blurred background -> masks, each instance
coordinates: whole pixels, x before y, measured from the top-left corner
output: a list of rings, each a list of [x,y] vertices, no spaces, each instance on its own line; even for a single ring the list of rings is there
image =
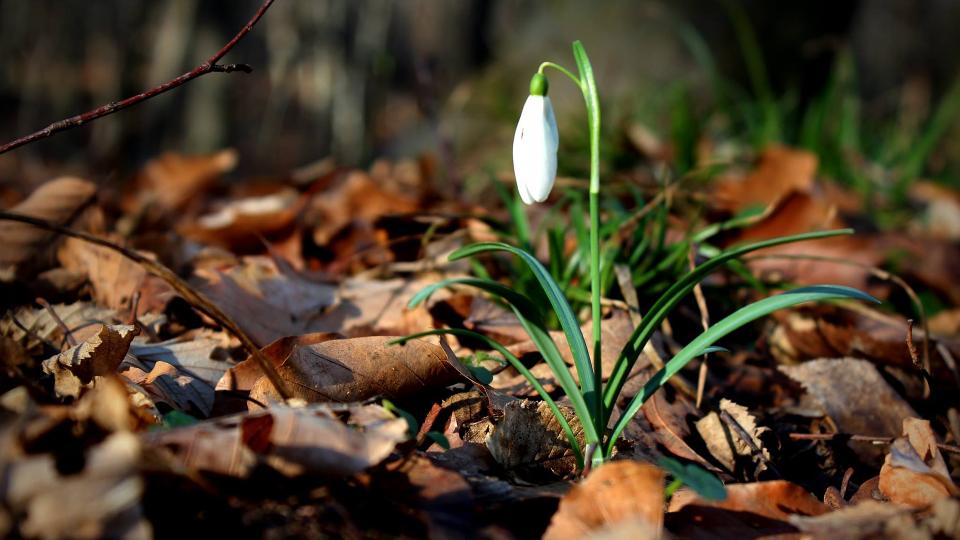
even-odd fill
[[[955,184],[960,157],[957,129],[960,3],[946,0],[809,1],[726,1],[340,0],[278,0],[261,22],[223,61],[251,64],[253,74],[210,74],[133,108],[0,156],[0,182],[7,186],[29,186],[61,173],[75,173],[102,182],[121,181],[164,150],[194,155],[234,147],[239,158],[234,176],[275,176],[328,157],[338,165],[366,167],[377,158],[431,156],[439,162],[441,174],[459,182],[480,171],[509,173],[512,135],[529,79],[539,62],[548,59],[573,67],[568,43],[581,38],[592,56],[604,103],[605,169],[644,166],[652,154],[666,151],[679,174],[703,165],[706,144],[712,159],[746,154],[774,141],[812,150],[820,159],[820,173],[863,191],[885,182],[898,187],[917,175]],[[221,47],[257,11],[259,0],[31,0],[0,0],[0,139],[9,140],[66,117],[144,90],[193,68]],[[552,90],[567,152],[561,153],[561,174],[582,175],[585,154],[581,99],[565,81],[555,78]]]

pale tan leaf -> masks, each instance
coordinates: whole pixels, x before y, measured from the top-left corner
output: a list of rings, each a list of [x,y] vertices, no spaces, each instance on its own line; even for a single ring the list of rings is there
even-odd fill
[[[133,338],[140,332],[132,325],[101,326],[99,333],[79,344],[43,362],[43,371],[55,377],[55,391],[59,397],[79,397],[81,388],[89,385],[95,377],[115,373],[128,351]]]
[[[637,520],[646,526],[637,530],[642,533],[652,535],[640,538],[658,538],[663,525],[663,472],[655,466],[641,462],[624,460],[604,464],[590,473],[585,480],[575,486],[562,498],[558,509],[544,535],[545,540],[579,539],[589,534]]]

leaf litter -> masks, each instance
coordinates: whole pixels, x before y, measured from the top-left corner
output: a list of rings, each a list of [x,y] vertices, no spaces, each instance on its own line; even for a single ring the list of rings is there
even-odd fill
[[[494,351],[467,337],[392,342],[399,336],[440,327],[471,329],[503,344],[535,373],[582,439],[579,427],[550,372],[510,311],[469,290],[441,291],[415,309],[406,305],[424,285],[477,270],[445,259],[451,250],[476,240],[492,240],[506,214],[466,202],[438,202],[428,161],[377,162],[367,171],[330,168],[267,185],[223,183],[237,163],[235,151],[193,156],[167,154],[149,162],[116,199],[85,180],[61,177],[43,185],[12,209],[109,240],[171,269],[237,324],[286,385],[290,400],[283,400],[243,341],[146,269],[112,249],[9,222],[2,222],[4,286],[11,290],[0,325],[3,377],[0,389],[1,534],[31,537],[167,536],[208,531],[246,536],[649,538],[769,537],[783,535],[862,538],[955,537],[960,533],[960,415],[956,308],[960,292],[952,280],[960,196],[919,185],[910,194],[927,215],[910,226],[918,241],[899,233],[877,232],[757,253],[747,268],[770,285],[823,281],[861,286],[890,303],[881,310],[837,304],[789,309],[732,336],[705,372],[703,403],[696,407],[697,362],[649,400],[627,429],[613,461],[580,478],[563,430],[532,387]],[[863,217],[855,197],[819,180],[815,157],[783,146],[764,149],[753,166],[729,170],[714,184],[708,218],[716,222],[754,207],[764,209],[750,224],[717,237],[717,245],[850,224]],[[628,378],[623,398],[629,399],[702,323],[692,299],[662,326]],[[899,274],[910,286],[939,294],[946,305],[923,332],[915,305],[875,269],[895,270],[903,254],[930,254]],[[638,319],[633,299],[608,304],[603,319],[605,377]],[[727,287],[739,274],[723,271],[703,284],[712,317],[762,292]],[[665,489],[673,474],[690,469],[715,476],[727,486],[725,500],[703,499],[687,488]],[[694,224],[679,212],[671,217],[669,238],[678,238]],[[507,276],[502,260],[482,263],[497,278]],[[661,468],[662,458],[677,459],[677,468]],[[926,349],[929,364],[914,356]]]

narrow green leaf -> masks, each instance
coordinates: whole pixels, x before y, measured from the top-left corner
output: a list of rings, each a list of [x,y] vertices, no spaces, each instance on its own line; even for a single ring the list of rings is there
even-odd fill
[[[721,481],[713,474],[698,465],[692,463],[684,464],[669,457],[663,457],[656,461],[658,465],[673,477],[692,489],[705,500],[716,501],[726,500],[727,495],[725,487]]]
[[[875,298],[861,291],[848,287],[825,285],[819,285],[793,290],[760,300],[742,308],[720,321],[694,339],[675,356],[645,384],[641,390],[630,402],[614,428],[606,450],[609,455],[617,438],[632,418],[640,409],[646,400],[692,359],[703,354],[706,349],[716,341],[748,323],[777,310],[808,302],[845,298],[862,300],[879,303]]]
[[[775,238],[731,248],[704,262],[675,282],[659,298],[644,316],[641,323],[636,327],[618,357],[603,396],[604,409],[610,411],[616,398],[626,381],[626,377],[650,337],[663,320],[682,299],[693,290],[694,286],[715,270],[724,264],[750,252],[769,247],[790,243],[824,238],[852,233],[852,229],[838,229],[840,230],[820,231]]]
[[[567,338],[580,382],[580,388],[584,398],[591,407],[595,411],[600,395],[590,362],[590,356],[578,322],[563,293],[542,264],[531,254],[523,250],[504,243],[477,243],[458,249],[448,257],[451,261],[490,251],[504,251],[514,254],[526,263],[543,289],[552,309],[557,316],[561,327]]]

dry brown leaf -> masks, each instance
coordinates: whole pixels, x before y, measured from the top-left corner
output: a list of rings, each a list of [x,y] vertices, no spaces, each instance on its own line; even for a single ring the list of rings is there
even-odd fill
[[[45,343],[58,348],[65,338],[61,327],[47,309],[24,306],[12,312],[6,313],[0,321],[0,333],[10,337],[19,343],[31,354],[40,354]],[[115,323],[115,312],[87,302],[78,302],[71,304],[55,304],[51,306],[56,315],[73,333],[74,337],[80,341],[98,332],[101,325]]]
[[[792,516],[816,516],[827,513],[830,509],[801,487],[788,481],[779,480],[744,484],[731,484],[726,486],[727,498],[722,501],[705,501],[688,489],[680,489],[670,501],[666,518],[667,530],[683,538],[729,538],[764,537],[790,533],[798,530],[788,522]]]
[[[284,232],[290,232],[297,216],[304,206],[305,200],[293,188],[284,188],[276,192],[265,195],[230,200],[216,212],[202,216],[195,221],[178,227],[178,231],[185,237],[201,243],[223,246],[237,252],[244,252],[263,245],[263,239]]]
[[[517,400],[505,404],[503,419],[497,424],[486,442],[491,454],[498,463],[508,470],[520,476],[538,477],[545,475],[547,470],[551,475],[566,476],[576,472],[576,463],[572,449],[558,421],[548,406],[542,401]],[[583,448],[583,439],[582,428],[576,416],[570,408],[561,406],[561,410],[578,439],[578,444]]]
[[[601,466],[590,473],[585,480],[575,486],[561,499],[559,507],[543,537],[548,540],[580,539],[589,534],[637,520],[648,527],[641,530],[651,535],[640,538],[658,538],[663,525],[663,472],[655,466],[641,462],[624,460],[612,462]]]
[[[960,495],[960,491],[951,478],[937,446],[936,437],[927,421],[916,418],[908,418],[903,420],[903,437],[897,438],[890,447],[879,476],[879,489],[894,503],[915,508],[926,508],[942,498]]]
[[[227,371],[237,363],[219,357],[218,352],[223,350],[223,341],[202,336],[187,341],[180,341],[174,340],[163,342],[147,344],[133,343],[130,349],[130,353],[149,367],[155,362],[162,361],[172,365],[189,375],[207,383],[213,388]]]
[[[58,259],[62,266],[70,271],[85,275],[92,286],[94,299],[97,304],[117,311],[130,310],[130,300],[135,292],[141,292],[138,313],[155,312],[162,312],[166,304],[174,295],[173,290],[161,279],[148,274],[141,266],[113,250],[75,238],[68,238],[58,250]]]
[[[795,363],[801,360],[829,357],[846,356],[869,359],[875,364],[900,368],[909,372],[915,369],[905,342],[908,330],[906,317],[892,315],[865,308],[849,309],[839,306],[812,306],[806,308],[775,313],[772,317],[779,322],[771,336],[771,352],[780,363]],[[960,358],[960,344],[954,340],[931,336],[931,370],[935,383],[937,379],[954,381],[955,375],[945,362],[935,344],[941,344]],[[920,352],[923,348],[923,332],[921,328],[914,328],[912,334],[914,347]]]
[[[753,272],[772,280],[784,280],[805,285],[821,283],[844,285],[864,289],[870,274],[868,268],[879,264],[884,260],[883,252],[871,236],[844,236],[787,244],[759,250],[749,256],[749,266]],[[766,218],[743,231],[730,243],[744,243],[819,230],[843,228],[846,224],[836,216],[836,205],[807,193],[795,193],[784,198]]]
[[[807,192],[812,189],[818,164],[817,156],[807,151],[794,149],[778,145],[772,145],[763,150],[754,169],[749,174],[738,178],[730,177],[722,178],[713,184],[714,191],[711,200],[717,207],[734,213],[753,206],[767,206],[775,203],[793,192]]]
[[[104,325],[96,335],[73,347],[43,362],[43,371],[54,376],[54,385],[57,396],[78,398],[82,388],[90,385],[95,377],[115,373],[128,352],[132,340],[140,332],[132,325]]]
[[[904,419],[917,416],[912,407],[897,394],[881,376],[874,365],[867,361],[850,358],[813,360],[794,366],[782,366],[778,368],[800,384],[834,422],[842,433],[895,437],[899,434]],[[849,446],[865,459],[878,460],[884,450],[871,444],[849,441]]]
[[[422,340],[411,340],[404,345],[390,344],[396,338],[388,336],[376,336],[325,341],[316,344],[314,336],[302,338],[284,338],[263,349],[265,354],[276,361],[279,374],[285,380],[290,382],[291,397],[298,397],[310,402],[327,401],[344,402],[359,401],[377,396],[383,396],[396,399],[410,396],[431,388],[441,388],[459,380],[459,374],[447,364],[446,356],[441,347]],[[265,377],[256,382],[250,390],[251,397],[263,402],[276,400],[275,390]],[[225,381],[217,387],[243,389],[231,386],[231,381]]]
[[[318,223],[313,236],[317,245],[327,245],[335,233],[352,221],[358,220],[369,224],[382,215],[409,213],[418,210],[420,206],[418,197],[412,197],[410,186],[394,186],[392,182],[385,182],[383,177],[377,179],[361,171],[353,171],[337,186],[318,195],[311,200],[308,210],[310,223]],[[392,177],[387,171],[386,176]]]
[[[88,181],[71,177],[62,177],[50,181],[40,186],[26,199],[9,211],[46,220],[59,224],[69,224],[85,206],[92,201],[96,193],[96,186]],[[25,223],[2,221],[0,225],[0,244],[3,248],[0,252],[0,270],[8,269],[25,261],[31,257],[40,249],[47,247],[54,235],[49,232]]]
[[[350,475],[377,464],[389,455],[397,444],[406,439],[408,427],[405,420],[395,417],[378,405],[351,405],[343,411],[351,415],[348,426],[328,407],[321,404],[302,408],[279,407],[264,411],[209,420],[188,427],[143,434],[144,443],[169,449],[179,465],[193,469],[246,478],[259,460],[290,476],[303,474]]]
[[[756,455],[751,446],[741,437],[740,432],[723,421],[717,412],[712,412],[696,422],[696,427],[711,454],[731,473],[737,470],[736,464],[738,459],[747,458],[755,463],[755,471],[759,472],[766,469],[764,461],[761,457]],[[757,422],[753,415],[744,407],[725,398],[720,401],[720,410],[729,414],[747,433],[756,447],[761,449],[764,458],[769,460],[770,454],[759,437],[765,432],[769,431],[769,428],[757,426]]]
[[[235,167],[238,160],[238,153],[230,148],[216,153],[205,155],[186,156],[174,153],[166,153],[148,161],[137,177],[137,193],[142,201],[158,205],[168,211],[178,210],[186,206],[198,196],[212,186],[222,175]]]
[[[215,396],[214,387],[210,384],[196,378],[168,363],[163,361],[156,361],[148,373],[141,367],[131,366],[121,371],[121,375],[128,380],[142,388],[152,399],[156,403],[163,403],[174,409],[182,411],[195,416],[206,417],[212,412]]]
[[[691,425],[693,420],[699,417],[700,413],[690,401],[682,395],[669,389],[656,392],[641,408],[644,418],[653,429],[652,435],[655,441],[664,447],[672,454],[697,463],[709,470],[716,472],[721,472],[713,463],[706,459],[690,446],[687,441],[692,435]],[[647,369],[648,373],[642,379],[648,379],[651,371]],[[668,394],[673,394],[673,402],[668,399]],[[631,424],[637,424],[636,420]]]
[[[198,288],[204,293],[247,332],[255,342],[264,345],[284,336],[304,334],[313,331],[331,331],[322,319],[323,312],[337,302],[337,289],[334,285],[312,281],[289,268],[285,263],[269,257],[248,257],[243,259],[243,264],[224,271],[209,269],[198,269],[196,273],[203,281]]]

